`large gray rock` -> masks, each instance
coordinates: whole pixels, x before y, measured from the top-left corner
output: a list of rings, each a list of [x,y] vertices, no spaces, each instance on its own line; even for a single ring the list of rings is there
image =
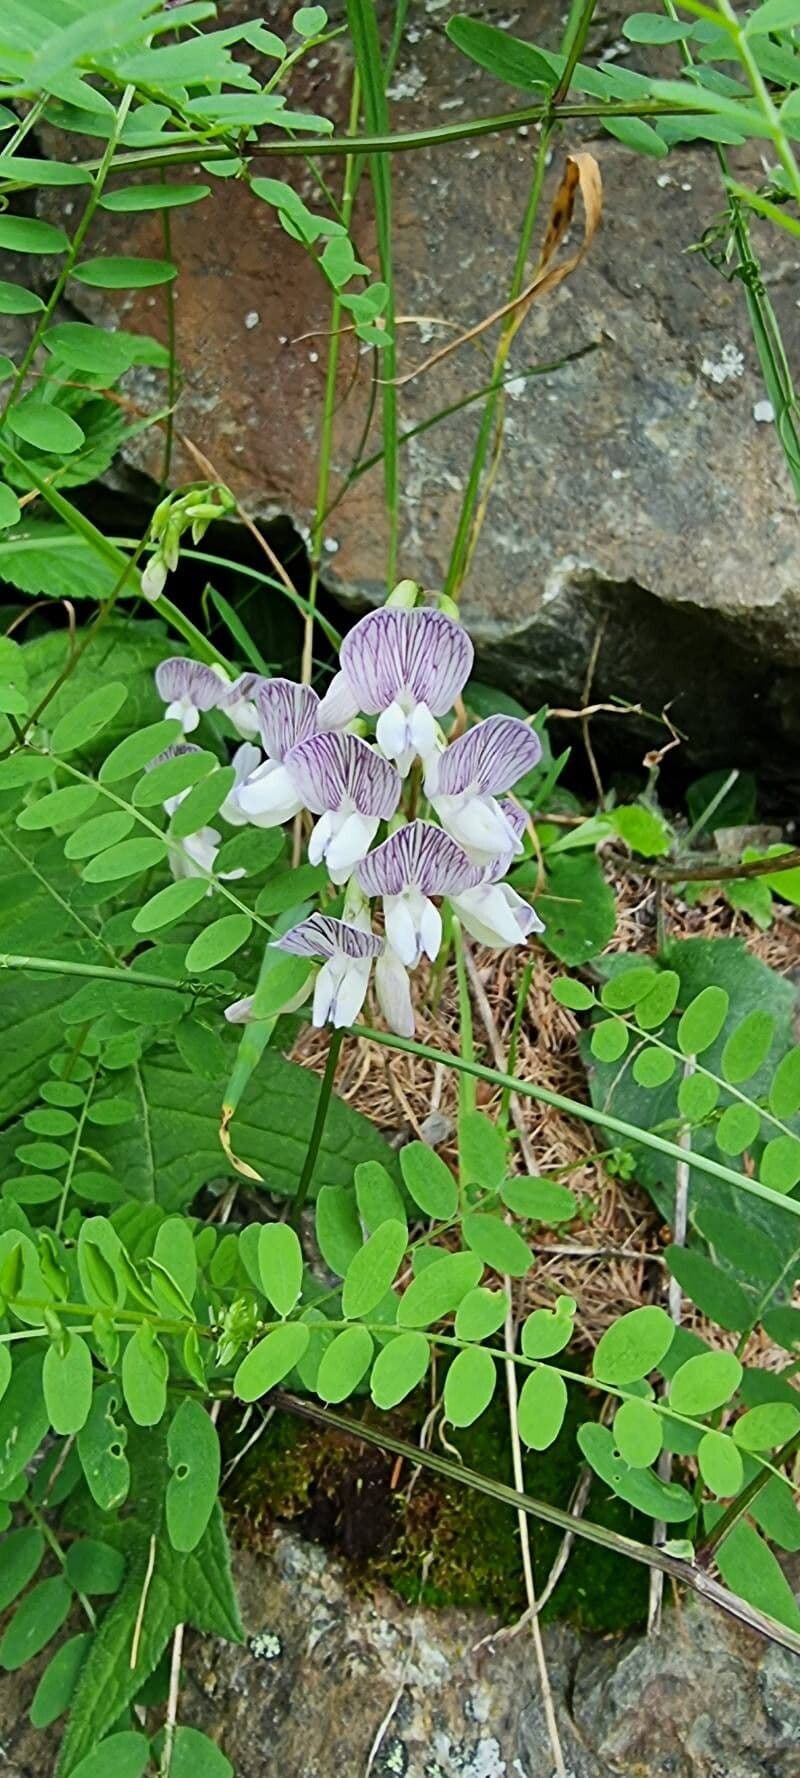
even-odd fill
[[[462,602],[485,672],[528,702],[576,703],[599,625],[605,624],[593,694],[639,701],[656,714],[668,702],[696,761],[745,765],[757,759],[784,774],[800,734],[795,678],[800,658],[800,564],[796,504],[773,428],[754,417],[763,396],[742,285],[712,269],[694,248],[719,217],[723,195],[713,149],[676,149],[666,161],[634,156],[604,133],[580,142],[573,125],[556,138],[546,195],[549,200],[569,149],[588,145],[600,160],[605,190],[604,224],[587,260],[568,282],[533,308],[514,346],[511,367],[518,373],[595,343],[597,350],[547,375],[511,386],[503,459]],[[179,355],[186,376],[177,419],[256,515],[288,514],[303,530],[313,512],[329,311],[327,288],[304,253],[241,185],[227,181],[212,202],[173,215],[173,250],[183,269],[177,302]],[[445,318],[461,330],[492,311],[504,298],[530,177],[535,140],[532,129],[393,157],[396,279],[400,315]],[[402,570],[436,588],[444,578],[481,408],[475,404],[408,442],[402,451]],[[510,108],[518,97],[469,64],[443,37],[449,8],[430,0],[413,10],[392,86],[392,125],[413,129]],[[383,597],[386,532],[380,468],[358,480],[330,518],[326,572],[329,585],[354,608]],[[402,426],[414,425],[486,383],[491,361],[485,344],[466,347],[401,392]],[[367,411],[371,361],[343,345],[341,399],[336,423],[335,485],[354,461]],[[296,99],[344,122],[350,87],[346,53],[340,45],[298,74]],[[798,361],[797,267],[790,238],[772,230],[767,261],[771,293]],[[158,218],[105,217],[99,220],[93,251],[163,252]],[[105,293],[73,293],[90,313],[163,333],[163,296],[146,292],[109,306]],[[522,37],[556,43],[561,25],[561,0],[520,0],[511,25]],[[449,333],[425,319],[399,328],[402,369],[419,362]],[[362,180],[354,232],[365,259],[376,264],[368,181]],[[295,180],[309,201],[319,201],[303,164],[268,158],[259,169]],[[589,44],[596,54],[611,43],[626,11],[614,3]],[[614,729],[621,745],[656,741],[654,724],[629,722]],[[136,443],[136,464],[155,473],[161,445],[156,437]],[[225,20],[244,11],[238,0],[220,8]],[[502,8],[465,7],[509,22]],[[329,162],[324,170],[336,183],[342,164]],[[185,459],[177,473],[197,473]]]
[[[491,1627],[488,1620],[456,1611],[414,1611],[388,1593],[354,1594],[341,1562],[279,1529],[264,1556],[239,1552],[235,1565],[248,1641],[241,1649],[193,1637],[186,1642],[179,1720],[201,1728],[223,1746],[239,1778],[366,1778],[371,1753],[374,1778],[551,1778],[553,1767],[529,1633],[476,1648]],[[573,1778],[791,1778],[800,1742],[800,1671],[796,1658],[758,1639],[693,1601],[665,1614],[662,1636],[654,1641],[585,1641],[563,1627],[546,1631],[546,1655],[566,1765]],[[51,1745],[31,1731],[23,1715],[33,1683],[27,1674],[0,1680],[0,1735],[4,1778],[37,1778],[50,1768]]]

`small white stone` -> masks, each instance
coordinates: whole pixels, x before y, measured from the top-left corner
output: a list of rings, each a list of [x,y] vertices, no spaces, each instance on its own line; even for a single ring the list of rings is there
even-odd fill
[[[673,183],[672,177],[667,173],[661,173],[663,174],[657,175],[656,182],[660,189],[664,189]]]
[[[331,538],[326,538],[324,541],[324,548],[327,553],[332,555],[338,552],[340,545],[338,540]]]
[[[318,363],[319,359],[319,354],[316,350],[311,350],[308,355],[309,363],[314,364]]]
[[[762,399],[754,404],[753,411],[753,418],[758,423],[772,423],[776,417],[772,403],[767,399]]]
[[[248,331],[253,329],[260,323],[260,316],[259,312],[255,310],[251,310],[245,315],[244,322],[245,327]]]

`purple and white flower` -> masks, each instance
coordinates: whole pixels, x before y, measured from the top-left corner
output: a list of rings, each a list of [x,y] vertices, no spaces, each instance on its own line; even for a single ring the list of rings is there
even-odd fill
[[[197,728],[201,714],[217,706],[225,689],[224,675],[210,667],[183,657],[172,657],[159,664],[155,671],[155,679],[158,692],[167,705],[166,718],[180,721],[184,734],[192,732]]]
[[[309,839],[308,858],[313,865],[325,861],[333,883],[343,884],[371,846],[381,819],[389,819],[396,810],[401,791],[401,780],[395,768],[366,742],[348,733],[312,734],[287,754],[285,767],[302,805],[319,817]]]
[[[498,798],[541,759],[541,745],[537,735],[523,720],[495,714],[476,725],[428,762],[424,788],[436,813],[445,828],[477,864],[489,864],[502,855],[518,855],[524,848],[506,807]]]
[[[415,968],[424,952],[433,962],[438,953],[442,935],[442,917],[430,897],[445,895],[451,897],[481,881],[482,871],[472,863],[464,851],[443,829],[423,820],[414,820],[398,830],[362,860],[356,872],[358,883],[367,895],[381,895],[383,902],[387,940],[402,964],[409,968]]]
[[[338,727],[360,713],[377,716],[376,737],[384,756],[395,761],[402,776],[406,775],[415,756],[427,759],[436,745],[436,718],[447,712],[463,689],[471,669],[474,649],[464,628],[442,612],[429,608],[406,609],[386,607],[362,618],[344,638],[340,652],[340,668],[320,706],[320,727]]]
[[[509,849],[485,866],[478,883],[454,894],[452,898],[453,906],[466,930],[481,944],[498,948],[525,942],[532,933],[544,931],[544,925],[529,903],[503,880],[514,856],[513,850]],[[523,809],[505,798],[501,805],[503,814],[519,841],[524,830],[527,818]]]
[[[259,734],[260,722],[255,700],[255,694],[258,687],[265,682],[260,675],[253,672],[244,672],[224,691],[219,701],[219,706],[238,733],[244,740],[251,740]]]
[[[378,1003],[389,1027],[399,1036],[414,1037],[415,1022],[408,971],[391,945],[387,943],[376,961],[375,974],[375,986]]]
[[[317,1028],[329,1022],[335,1027],[347,1027],[357,1018],[366,996],[372,962],[383,950],[383,939],[369,931],[367,915],[356,916],[356,922],[345,921],[320,913],[315,913],[273,942],[276,947],[293,955],[324,960],[314,987],[312,1022]]]
[[[260,748],[248,741],[242,743],[237,749],[231,762],[234,772],[234,782],[220,809],[220,816],[230,824],[236,826],[245,825],[253,819],[241,808],[239,797],[240,792],[245,785],[252,783],[264,764]]]
[[[285,761],[295,745],[316,733],[319,699],[312,689],[283,678],[261,679],[255,687],[255,705],[266,759],[253,765],[246,779],[235,787],[231,794],[242,818],[263,829],[281,825],[300,812],[304,805],[303,795]]]

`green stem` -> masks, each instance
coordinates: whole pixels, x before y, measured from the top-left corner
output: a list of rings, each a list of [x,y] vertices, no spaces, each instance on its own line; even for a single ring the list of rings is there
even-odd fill
[[[463,937],[460,922],[454,914],[451,926],[458,992],[460,1045],[463,1058],[471,1063],[475,1061],[474,1033]],[[459,1078],[459,1119],[475,1110],[476,1102],[475,1077],[466,1069]],[[461,1184],[463,1194],[464,1179],[462,1175]]]
[[[688,1161],[690,1165],[714,1178],[720,1179],[793,1215],[800,1217],[800,1203],[701,1154],[681,1149],[678,1145],[594,1107],[566,1097],[536,1084],[518,1079],[500,1071],[415,1041],[360,1025],[351,1029],[351,1034],[457,1070],[466,1071],[493,1086],[510,1089],[514,1093],[535,1099],[571,1116],[612,1131],[630,1141],[650,1148],[674,1161]]]
[[[507,1056],[507,1073],[512,1078],[515,1074],[519,1037],[534,967],[533,961],[529,960],[524,966],[519,980]],[[504,1134],[508,1129],[512,1089],[506,1086],[502,1094],[498,1123]]]
[[[71,959],[57,959],[19,954],[0,953],[0,971],[7,968],[57,975],[72,975],[104,980],[123,981],[128,985],[169,988],[184,992],[195,983],[168,980],[161,976],[144,972],[87,963]],[[226,994],[229,990],[219,987],[215,992]]]
[[[176,316],[174,280],[168,280],[164,288],[169,363],[167,375],[168,385],[168,410],[164,428],[164,449],[161,471],[159,497],[163,499],[169,484],[174,438],[174,413],[177,397]],[[161,216],[164,257],[169,263],[172,259],[172,230],[170,209],[165,207]],[[162,171],[162,183],[166,182]]]
[[[83,1138],[83,1133],[98,1077],[100,1065],[99,1061],[95,1061],[91,1077],[87,1087],[86,1094],[77,1121],[63,1187],[59,1201],[54,1234],[59,1237],[62,1227],[69,1193]]]
[[[789,140],[784,131],[779,110],[776,106],[753,53],[746,30],[742,29],[737,15],[729,0],[717,0],[718,10],[729,31],[735,46],[736,53],[748,77],[752,91],[769,129],[769,133],[795,199],[800,201],[800,173]]]
[[[331,1031],[325,1069],[320,1088],[312,1131],[294,1198],[291,1219],[295,1226],[299,1225],[302,1212],[306,1202],[324,1130],[329,1104],[332,1095],[335,1073],[344,1032],[338,1028]]]

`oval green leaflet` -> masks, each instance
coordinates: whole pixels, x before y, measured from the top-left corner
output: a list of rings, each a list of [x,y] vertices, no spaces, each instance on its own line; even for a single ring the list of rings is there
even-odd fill
[[[41,1532],[33,1527],[22,1527],[10,1532],[0,1543],[0,1610],[4,1611],[31,1581],[39,1569],[44,1553],[45,1545]]]
[[[61,1645],[48,1664],[40,1679],[30,1708],[29,1715],[32,1726],[37,1729],[47,1728],[60,1717],[70,1705],[80,1671],[92,1641],[91,1633],[80,1633],[70,1638]]]
[[[779,1192],[786,1193],[792,1192],[800,1179],[800,1142],[796,1137],[784,1135],[771,1139],[766,1145],[761,1158],[759,1176],[762,1183]]]
[[[664,1023],[674,1010],[680,990],[680,978],[675,971],[666,970],[658,972],[648,993],[636,1004],[634,1016],[637,1024],[641,1030],[655,1030]]]
[[[674,1325],[664,1310],[654,1305],[636,1309],[624,1315],[603,1333],[594,1354],[593,1371],[598,1381],[622,1387],[642,1379],[659,1364],[668,1351],[674,1336]]]
[[[53,1431],[61,1435],[70,1435],[79,1432],[86,1422],[91,1407],[93,1380],[93,1370],[91,1352],[81,1334],[65,1332],[59,1340],[49,1346],[44,1358],[42,1378],[45,1402]]]
[[[94,1538],[79,1538],[70,1545],[66,1558],[65,1575],[75,1589],[88,1595],[110,1595],[118,1590],[125,1572],[125,1558],[121,1552],[111,1545]]]
[[[572,1011],[583,1011],[591,1009],[596,1003],[596,996],[590,988],[578,980],[570,977],[557,977],[551,984],[551,991],[558,1004]]]
[[[459,1164],[463,1185],[477,1184],[486,1191],[499,1187],[507,1172],[507,1150],[505,1140],[499,1128],[484,1113],[473,1111],[460,1115],[458,1126]]]
[[[624,1021],[617,1018],[609,1018],[598,1022],[592,1026],[590,1045],[592,1055],[601,1062],[610,1063],[617,1061],[625,1054],[629,1039],[629,1030]]]
[[[522,1329],[522,1351],[527,1358],[542,1359],[554,1356],[568,1344],[573,1335],[573,1320],[577,1304],[572,1297],[560,1297],[557,1301],[555,1310],[536,1309],[527,1317]]]
[[[732,1156],[738,1156],[751,1147],[758,1137],[761,1125],[761,1114],[757,1107],[752,1105],[736,1102],[726,1107],[715,1129],[716,1144],[722,1153]]]
[[[745,1451],[756,1452],[772,1450],[794,1438],[800,1426],[800,1411],[786,1400],[761,1403],[748,1411],[733,1425],[733,1437],[737,1445]]]
[[[178,839],[186,838],[210,823],[219,811],[235,782],[235,768],[226,766],[211,772],[191,789],[173,813],[170,828],[170,837]]]
[[[678,1089],[678,1108],[683,1118],[690,1123],[699,1123],[713,1112],[718,1102],[720,1089],[718,1082],[700,1071],[692,1074],[687,1074],[681,1079]]]
[[[444,1393],[444,1409],[447,1420],[455,1427],[468,1427],[481,1415],[489,1404],[494,1393],[497,1377],[495,1359],[487,1348],[477,1345],[463,1350],[456,1355],[447,1372]]]
[[[631,1399],[622,1403],[616,1412],[613,1422],[614,1441],[623,1459],[634,1469],[648,1468],[659,1456],[662,1446],[662,1422],[660,1416],[647,1402],[637,1399]]]
[[[48,454],[68,455],[79,449],[85,443],[85,435],[80,425],[62,409],[31,395],[11,407],[7,416],[7,425],[14,434],[36,449]]]
[[[91,743],[116,716],[127,698],[128,690],[124,684],[112,681],[91,692],[65,713],[56,724],[51,741],[52,752],[57,755],[73,752]]]
[[[515,1213],[528,1219],[552,1225],[571,1220],[577,1214],[578,1206],[574,1193],[561,1183],[544,1177],[517,1177],[504,1182],[501,1192],[503,1202]]]
[[[165,1412],[168,1371],[168,1360],[165,1350],[148,1324],[144,1324],[129,1337],[122,1356],[121,1376],[125,1401],[131,1417],[137,1425],[145,1427],[157,1424]]]
[[[381,1224],[351,1261],[345,1277],[342,1295],[342,1312],[345,1319],[354,1320],[368,1315],[380,1302],[393,1283],[406,1252],[408,1233],[405,1221],[388,1220]]]
[[[458,1188],[454,1176],[438,1154],[421,1141],[413,1141],[400,1150],[399,1160],[404,1183],[411,1197],[425,1215],[437,1220],[448,1220],[454,1216],[458,1208]]]
[[[297,1303],[301,1292],[303,1275],[303,1257],[299,1240],[294,1230],[288,1224],[272,1223],[260,1227],[258,1238],[258,1264],[260,1281],[265,1294],[280,1316],[287,1316]]]
[[[679,1523],[691,1517],[694,1511],[694,1501],[688,1491],[678,1483],[665,1483],[650,1469],[632,1469],[616,1451],[611,1429],[589,1421],[578,1428],[577,1441],[581,1451],[597,1475],[622,1499],[639,1511],[668,1523]]]
[[[164,719],[134,732],[118,743],[99,767],[98,777],[101,784],[118,782],[143,769],[159,753],[176,741],[181,736],[181,724],[173,719]]]
[[[468,1213],[462,1219],[462,1234],[467,1246],[495,1271],[514,1277],[524,1277],[533,1263],[532,1251],[517,1230],[510,1226],[498,1216],[482,1213]]]
[[[192,941],[186,953],[185,968],[190,974],[203,972],[216,966],[225,961],[246,943],[252,931],[252,920],[248,914],[232,913],[215,920]]]
[[[685,1056],[701,1054],[714,1043],[722,1030],[729,1009],[729,995],[723,988],[712,985],[703,989],[692,1001],[680,1018],[677,1031],[677,1039],[680,1050]]]
[[[130,1467],[125,1452],[127,1433],[125,1425],[117,1418],[122,1404],[119,1387],[112,1382],[98,1389],[94,1394],[88,1419],[78,1434],[77,1445],[80,1462],[91,1496],[102,1511],[112,1512],[126,1501],[130,1484]]]
[[[108,1778],[113,1772],[113,1778],[141,1778],[149,1762],[150,1744],[144,1736],[135,1731],[123,1730],[110,1736],[101,1742],[72,1769],[71,1778]]]
[[[245,1402],[254,1401],[281,1382],[301,1359],[309,1343],[310,1331],[308,1324],[293,1322],[273,1330],[263,1338],[241,1362],[234,1378],[234,1393]]]
[[[340,1278],[344,1277],[353,1258],[362,1246],[362,1235],[358,1217],[356,1197],[352,1189],[338,1186],[322,1186],[317,1197],[315,1219],[316,1238],[325,1264]]]
[[[166,885],[147,900],[134,916],[132,924],[136,932],[146,934],[160,929],[181,919],[208,895],[208,884],[205,878],[183,878]]]
[[[0,1641],[0,1666],[9,1671],[17,1671],[46,1645],[62,1626],[70,1610],[73,1598],[72,1590],[60,1576],[39,1581],[25,1596],[17,1608]]]
[[[637,1084],[647,1089],[654,1089],[665,1085],[672,1077],[677,1066],[675,1057],[666,1051],[651,1046],[642,1050],[635,1055],[632,1066],[632,1073]]]
[[[430,1346],[426,1337],[422,1332],[409,1331],[392,1337],[378,1353],[371,1373],[370,1386],[373,1401],[379,1409],[388,1410],[396,1406],[418,1386],[426,1375],[430,1359]]]
[[[406,1215],[402,1194],[386,1168],[379,1162],[361,1162],[355,1167],[354,1178],[358,1211],[369,1233],[374,1233],[381,1223],[389,1220],[406,1223]]]
[[[795,1047],[782,1057],[775,1072],[769,1092],[769,1108],[774,1116],[784,1119],[794,1116],[800,1108],[800,1047]]]
[[[701,1476],[708,1490],[719,1497],[730,1497],[739,1493],[744,1483],[744,1470],[741,1456],[732,1439],[726,1434],[717,1430],[708,1430],[698,1445],[697,1458]]]
[[[555,1441],[561,1429],[567,1406],[567,1387],[560,1373],[544,1365],[540,1365],[527,1377],[520,1393],[518,1405],[518,1427],[521,1440],[532,1449],[545,1450]]]
[[[397,1317],[399,1326],[424,1327],[457,1309],[463,1299],[480,1281],[483,1265],[478,1255],[471,1252],[448,1254],[428,1265],[411,1283],[400,1300]]]
[[[693,1416],[703,1416],[726,1404],[734,1394],[742,1378],[742,1366],[734,1354],[727,1352],[709,1352],[697,1354],[684,1362],[672,1378],[669,1389],[669,1404],[677,1412]]]
[[[166,1489],[166,1523],[171,1546],[178,1551],[186,1554],[196,1548],[204,1534],[217,1498],[221,1464],[219,1441],[214,1423],[199,1402],[188,1398],[181,1403],[170,1424],[167,1440],[168,1461],[172,1473]]]
[[[176,1730],[170,1766],[170,1778],[234,1778],[233,1768],[219,1746],[205,1734],[193,1728],[181,1725]]]
[[[339,1332],[323,1354],[317,1376],[316,1391],[323,1401],[333,1404],[343,1401],[358,1387],[370,1365],[374,1348],[372,1336],[366,1328],[359,1324],[354,1324]]]
[[[456,1313],[455,1332],[457,1338],[467,1341],[482,1341],[498,1331],[503,1324],[509,1309],[509,1299],[506,1291],[495,1291],[479,1285],[467,1294],[460,1303]]]
[[[103,883],[122,880],[150,869],[165,858],[167,850],[165,842],[154,836],[142,836],[123,840],[94,855],[85,866],[81,874],[86,883]]]
[[[73,784],[53,791],[22,809],[17,817],[17,825],[24,830],[31,831],[64,825],[82,818],[97,801],[98,792],[94,785]]]
[[[768,1056],[775,1033],[775,1020],[771,1014],[760,1009],[754,1009],[741,1022],[726,1041],[722,1054],[721,1071],[727,1081],[733,1085],[739,1085],[760,1070]]]
[[[637,966],[619,971],[601,989],[601,1004],[610,1011],[621,1011],[631,1009],[650,995],[659,979],[658,972],[651,966]]]

